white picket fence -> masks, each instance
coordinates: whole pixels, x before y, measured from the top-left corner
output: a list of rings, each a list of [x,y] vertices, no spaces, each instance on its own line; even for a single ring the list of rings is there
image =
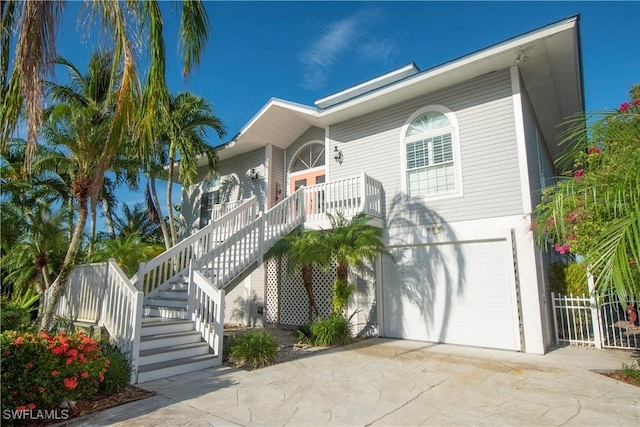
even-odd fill
[[[599,348],[640,349],[640,333],[627,329],[627,319],[625,310],[626,304],[622,305],[613,294],[607,295],[599,299],[587,296],[562,295],[551,293],[556,343],[567,345],[592,346]]]

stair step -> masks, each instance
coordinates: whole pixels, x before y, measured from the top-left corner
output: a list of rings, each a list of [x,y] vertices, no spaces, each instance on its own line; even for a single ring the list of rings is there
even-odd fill
[[[139,366],[148,365],[166,361],[179,359],[208,354],[210,354],[210,348],[206,342],[197,342],[199,343],[194,343],[175,345],[164,347],[151,349],[140,351]]]
[[[188,291],[185,287],[185,289],[166,290],[158,291],[157,298],[162,299],[168,299],[188,301]]]
[[[181,308],[155,307],[145,306],[143,312],[143,316],[156,317],[162,317],[174,320],[179,319],[187,319],[187,314],[186,307]]]
[[[138,383],[144,382],[167,377],[200,370],[217,366],[221,364],[221,359],[215,355],[209,354],[196,356],[191,357],[156,363],[148,365],[140,366],[138,372]]]
[[[194,326],[193,322],[189,320],[173,319],[166,319],[168,320],[142,322],[141,336],[151,336],[161,334],[166,334],[179,332],[194,331]]]
[[[165,347],[169,346],[201,342],[201,336],[199,332],[193,330],[189,331],[164,334],[141,336],[140,343],[140,351]]]
[[[156,307],[164,307],[177,308],[181,308],[186,306],[187,300],[185,299],[173,299],[154,297],[156,298],[150,298],[145,301],[145,306]]]

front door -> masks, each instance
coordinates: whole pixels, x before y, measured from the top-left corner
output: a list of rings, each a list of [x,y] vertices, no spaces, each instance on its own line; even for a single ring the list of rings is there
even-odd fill
[[[310,186],[326,182],[325,181],[325,169],[321,169],[310,172],[297,174],[290,177],[290,195],[302,186]]]

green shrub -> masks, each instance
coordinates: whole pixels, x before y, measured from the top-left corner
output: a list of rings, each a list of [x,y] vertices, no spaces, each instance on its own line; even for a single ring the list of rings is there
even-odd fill
[[[23,330],[29,325],[31,320],[30,313],[30,308],[22,306],[16,302],[6,298],[0,298],[0,328],[2,331],[15,330]]]
[[[110,361],[109,368],[104,375],[104,381],[100,384],[99,391],[107,394],[111,394],[122,391],[130,382],[131,369],[125,354],[112,344],[102,345],[102,356],[106,358]]]
[[[69,334],[62,332],[54,337],[43,331],[35,333],[7,331],[0,334],[0,349],[2,356],[0,361],[1,377],[0,393],[2,410],[49,409],[57,407],[65,399],[76,400],[90,397],[95,394],[109,366],[109,360],[102,356],[100,347],[95,341],[83,334]]]
[[[622,372],[626,377],[630,378],[635,381],[635,382],[640,383],[640,368],[634,364],[630,363],[624,363],[622,367]]]
[[[229,351],[230,361],[239,367],[245,367],[252,369],[266,366],[275,363],[277,357],[279,344],[276,338],[266,330],[262,330],[232,337],[229,342]]]
[[[311,325],[311,332],[313,343],[314,345],[328,347],[342,345],[348,342],[351,333],[350,322],[351,318],[347,319],[339,314],[333,314],[326,318],[318,320]]]
[[[313,344],[313,336],[311,330],[311,324],[305,324],[307,325],[302,325],[297,327],[296,332],[296,334],[298,343],[307,344]]]
[[[575,262],[567,264],[560,262],[556,262],[551,265],[550,277],[551,281],[551,290],[557,294],[568,295],[585,295],[589,294],[586,271],[583,264]]]

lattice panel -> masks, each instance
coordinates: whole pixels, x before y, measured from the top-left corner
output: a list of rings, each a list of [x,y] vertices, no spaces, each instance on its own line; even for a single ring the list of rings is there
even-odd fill
[[[267,300],[265,318],[266,323],[273,323],[278,322],[285,325],[300,325],[308,323],[310,319],[309,315],[310,311],[307,295],[299,271],[288,273],[286,259],[282,259],[282,270],[280,288],[280,302],[278,307],[278,260],[272,259],[268,261],[267,276]],[[330,312],[332,293],[332,284],[336,276],[335,269],[327,274],[316,267],[313,274],[313,288],[317,304],[322,316],[328,316]]]

